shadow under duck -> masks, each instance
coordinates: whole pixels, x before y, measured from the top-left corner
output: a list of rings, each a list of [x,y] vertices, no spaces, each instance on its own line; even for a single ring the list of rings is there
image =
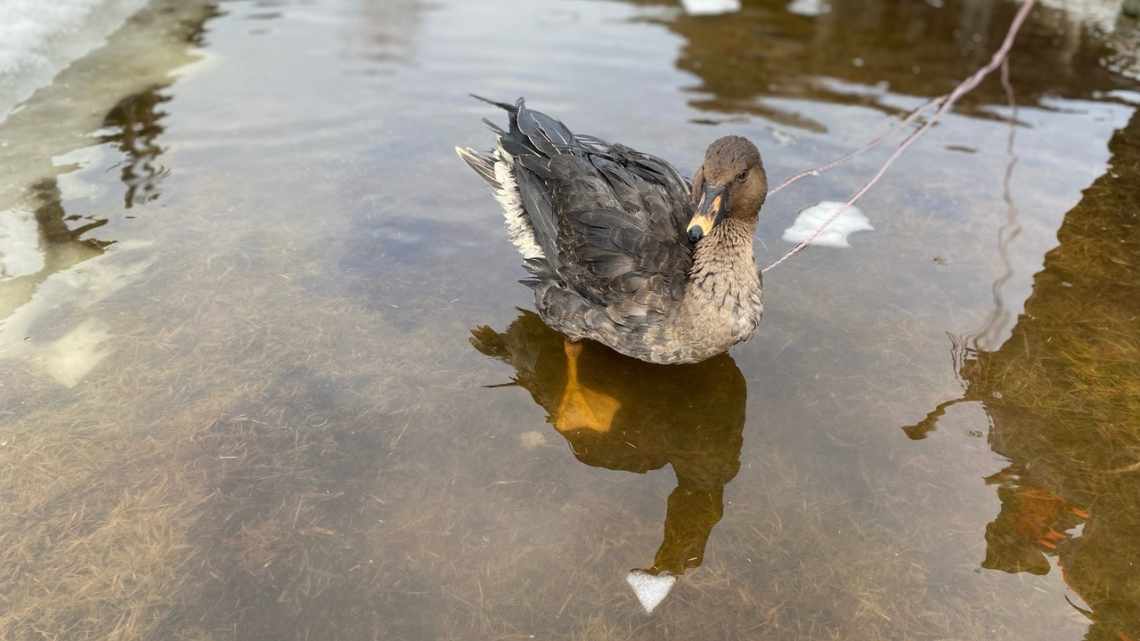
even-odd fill
[[[703,164],[689,183],[666,161],[619,144],[610,144],[592,136],[573,134],[562,122],[526,107],[521,97],[514,105],[482,99],[509,112],[507,131],[485,120],[498,137],[496,148],[487,154],[463,147],[455,150],[492,188],[504,211],[509,238],[522,255],[531,277],[522,281],[534,290],[537,310],[544,322],[573,341],[591,339],[635,359],[662,364],[699,362],[723,352],[754,335],[762,316],[761,279],[753,254],[753,237],[759,210],[767,196],[767,181],[760,153],[749,140],[735,135],[721,138],[709,145]]]

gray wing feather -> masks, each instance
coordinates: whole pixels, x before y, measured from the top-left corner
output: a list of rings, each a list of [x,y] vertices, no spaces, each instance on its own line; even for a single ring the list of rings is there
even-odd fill
[[[510,154],[523,206],[546,258],[526,263],[533,277],[523,282],[535,288],[547,302],[546,317],[564,317],[567,323],[592,326],[608,322],[628,328],[643,327],[680,300],[692,261],[692,249],[684,228],[692,214],[688,184],[668,162],[621,145],[611,145],[593,136],[573,134],[563,123],[542,113],[528,109],[521,98],[514,105],[476,97],[510,112],[509,130],[494,127],[504,151]]]

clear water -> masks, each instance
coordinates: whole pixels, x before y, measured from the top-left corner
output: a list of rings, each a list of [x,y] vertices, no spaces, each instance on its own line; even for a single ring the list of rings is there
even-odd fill
[[[687,16],[672,2],[347,0],[198,2],[156,1],[0,124],[0,233],[6,252],[0,294],[0,639],[1039,639],[1140,640],[1140,140],[1134,21],[1106,18],[1101,3],[1050,3],[1034,11],[1011,64],[1018,105],[1012,153],[1005,92],[991,80],[908,154],[860,206],[875,229],[856,234],[849,249],[813,248],[766,275],[766,317],[760,335],[725,356],[689,368],[653,368],[587,345],[579,373],[607,430],[581,430],[560,411],[567,369],[561,339],[535,319],[493,198],[450,148],[490,145],[479,117],[502,118],[464,95],[468,90],[512,100],[518,94],[578,130],[658,153],[690,171],[712,138],[738,132],[758,142],[774,181],[848,152],[900,113],[947,89],[987,59],[1016,9],[1012,2],[826,2],[788,12],[784,2],[747,2],[737,15]],[[772,197],[762,214],[757,253],[764,264],[790,246],[779,238],[807,205],[846,198],[882,161],[884,149]],[[682,574],[668,597],[648,616],[625,580],[633,568]]]

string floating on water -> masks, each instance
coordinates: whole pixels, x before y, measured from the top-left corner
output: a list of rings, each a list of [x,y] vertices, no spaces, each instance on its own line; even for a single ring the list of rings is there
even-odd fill
[[[894,123],[881,133],[860,147],[837,159],[821,166],[803,171],[790,177],[776,187],[769,191],[769,195],[775,194],[801,179],[810,176],[817,176],[839,165],[856,156],[877,146],[897,130],[911,124],[924,112],[930,107],[945,99],[948,95],[943,95],[930,100],[910,113],[905,119]]]
[[[871,179],[847,200],[844,207],[839,208],[809,236],[802,240],[781,256],[760,271],[767,272],[800,252],[818,238],[843,212],[846,208],[852,206],[878,182],[894,162],[920,137],[924,134],[963,96],[977,87],[984,78],[1003,65],[1009,54],[1016,36],[1034,5],[1036,0],[1024,0],[1013,20],[1002,44],[988,63],[966,79],[947,95],[935,98],[912,112],[904,121],[890,128],[860,148],[838,159],[818,168],[802,172],[788,179],[769,193],[774,194],[798,180],[809,175],[817,175],[877,145],[899,127],[908,125],[932,105],[938,105],[931,117],[904,139]]]

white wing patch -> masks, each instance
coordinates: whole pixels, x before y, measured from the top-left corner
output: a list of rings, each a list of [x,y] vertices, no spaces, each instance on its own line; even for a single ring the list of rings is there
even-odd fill
[[[523,207],[513,169],[513,157],[500,146],[495,151],[496,162],[494,166],[495,177],[501,187],[494,190],[496,199],[503,209],[508,237],[525,259],[545,258],[544,253],[536,240],[533,228]]]

